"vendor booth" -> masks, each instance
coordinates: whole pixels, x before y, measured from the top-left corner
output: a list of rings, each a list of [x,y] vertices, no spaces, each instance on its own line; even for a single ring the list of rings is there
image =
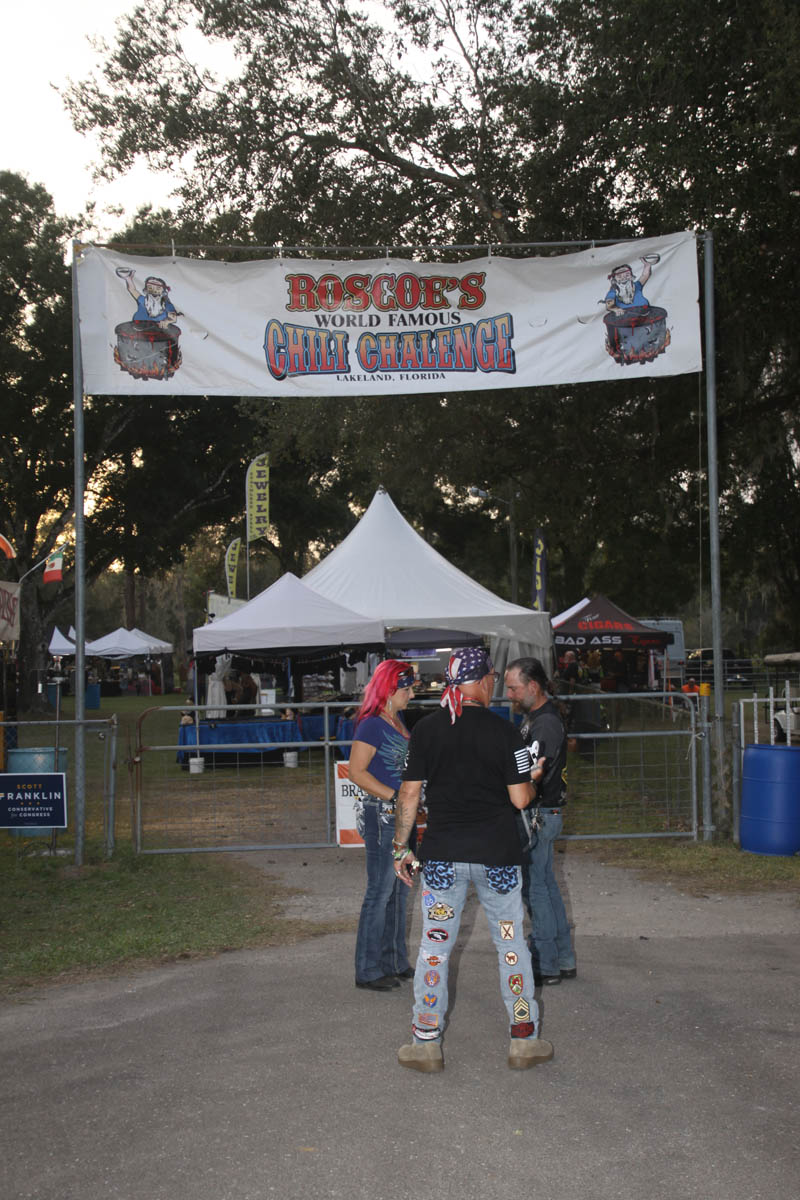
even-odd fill
[[[639,690],[654,684],[650,651],[661,651],[673,641],[671,632],[651,628],[632,617],[604,595],[584,599],[553,618],[552,622],[556,654],[561,662],[566,651],[574,651],[580,663],[591,662],[591,655],[601,664],[601,687],[608,691]]]
[[[94,657],[117,663],[127,660],[140,659],[145,661],[146,670],[141,677],[140,688],[147,694],[160,694],[169,688],[172,675],[171,660],[165,672],[163,658],[172,654],[173,648],[171,644],[137,629],[127,630],[122,626],[106,635],[85,644],[86,657]],[[116,680],[110,685],[115,693],[120,688]],[[101,683],[102,694],[107,694],[110,690]]]
[[[323,718],[315,714],[304,713],[282,722],[277,714],[250,712],[233,713],[238,719],[231,721],[225,684],[235,654],[250,660],[298,656],[313,658],[314,653],[351,652],[356,648],[379,651],[383,649],[384,633],[382,623],[320,596],[291,573],[287,574],[239,609],[225,617],[193,630],[193,644],[195,655],[217,655],[208,683],[206,720],[181,729],[181,745],[228,741],[253,745],[253,752],[265,744],[319,739],[324,735]]]

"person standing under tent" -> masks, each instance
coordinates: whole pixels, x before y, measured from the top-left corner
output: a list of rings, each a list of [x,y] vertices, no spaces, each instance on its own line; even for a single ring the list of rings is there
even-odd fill
[[[402,715],[414,694],[414,670],[408,663],[386,659],[378,665],[366,687],[362,704],[356,715],[349,764],[349,779],[368,794],[357,803],[356,825],[366,847],[367,886],[360,913],[355,952],[355,987],[384,992],[398,987],[400,979],[411,978],[414,973],[408,959],[405,934],[407,891],[395,877],[392,858],[392,841],[395,830],[395,807],[408,747],[409,733]]]

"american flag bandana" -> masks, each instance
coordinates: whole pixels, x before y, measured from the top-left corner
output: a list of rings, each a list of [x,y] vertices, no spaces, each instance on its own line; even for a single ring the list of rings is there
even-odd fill
[[[410,669],[398,677],[396,685],[396,689],[406,688],[414,686],[415,680],[414,670]]]
[[[444,674],[448,685],[443,694],[440,705],[449,709],[451,725],[462,712],[462,694],[458,685],[480,680],[493,670],[493,664],[485,649],[478,647],[469,647],[453,651]]]

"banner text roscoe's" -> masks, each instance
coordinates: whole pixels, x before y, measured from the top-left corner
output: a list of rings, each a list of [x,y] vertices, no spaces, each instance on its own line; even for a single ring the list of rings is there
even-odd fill
[[[354,312],[365,312],[371,307],[380,312],[417,309],[432,310],[456,308],[461,309],[477,309],[486,303],[485,272],[472,272],[462,275],[419,275],[406,272],[398,275],[385,272],[377,274],[352,273],[343,277],[330,273],[315,277],[307,272],[285,275],[288,286],[289,301],[286,307],[289,312],[335,311],[339,309]]]

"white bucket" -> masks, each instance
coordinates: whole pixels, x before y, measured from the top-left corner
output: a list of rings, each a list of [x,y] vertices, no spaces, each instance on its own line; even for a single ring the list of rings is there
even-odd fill
[[[190,774],[198,774],[203,773],[205,765],[204,757],[201,756],[197,757],[189,757],[189,770]]]
[[[283,762],[285,767],[290,768],[298,768],[298,752],[296,751],[287,751],[283,752]]]

